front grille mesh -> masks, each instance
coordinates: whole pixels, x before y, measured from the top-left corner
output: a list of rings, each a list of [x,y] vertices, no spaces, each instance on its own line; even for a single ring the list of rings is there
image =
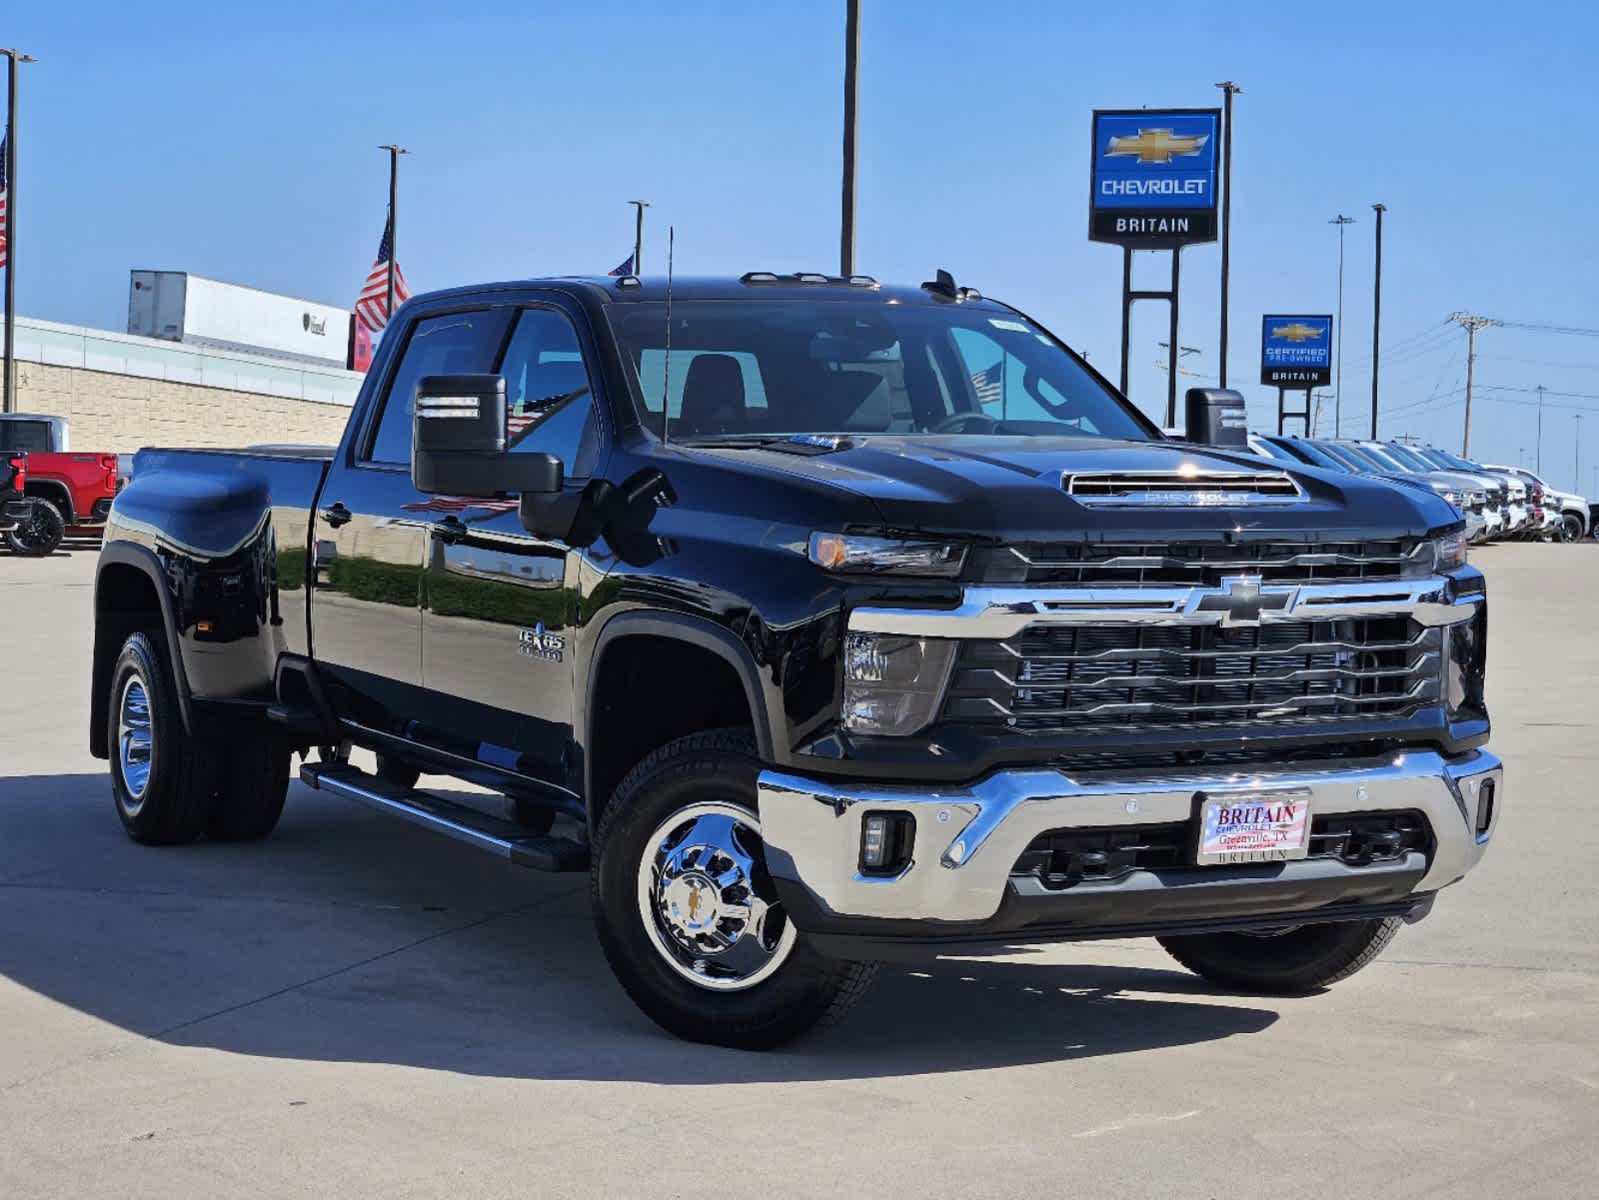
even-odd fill
[[[1273,725],[1300,720],[1387,717],[1406,714],[1440,699],[1441,635],[1402,616],[1324,621],[1291,621],[1240,628],[1138,625],[1075,626],[1039,625],[1008,641],[974,641],[963,644],[944,707],[945,719],[1040,733],[1080,733],[1097,729]]]

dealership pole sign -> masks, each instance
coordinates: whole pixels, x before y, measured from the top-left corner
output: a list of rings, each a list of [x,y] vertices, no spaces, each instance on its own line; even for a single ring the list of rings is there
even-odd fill
[[[1260,383],[1286,390],[1309,390],[1330,384],[1332,371],[1332,339],[1333,319],[1332,315],[1265,315],[1263,319]]]
[[[1093,151],[1091,175],[1090,240],[1119,244],[1132,249],[1175,249],[1187,244],[1217,240],[1217,178],[1221,109],[1140,109],[1136,110],[1096,110],[1093,114]]]

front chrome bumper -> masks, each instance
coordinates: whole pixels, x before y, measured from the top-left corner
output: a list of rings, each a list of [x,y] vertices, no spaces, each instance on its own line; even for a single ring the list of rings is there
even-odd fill
[[[1192,822],[1197,793],[1256,788],[1308,789],[1314,816],[1409,809],[1424,813],[1432,829],[1435,846],[1415,893],[1430,893],[1459,879],[1481,858],[1496,826],[1504,795],[1501,762],[1483,750],[1450,759],[1426,750],[1368,760],[1297,764],[1239,772],[1176,770],[1130,776],[1037,769],[1000,771],[971,786],[919,787],[835,783],[773,771],[763,771],[758,780],[759,808],[768,864],[774,876],[804,888],[817,911],[830,917],[937,922],[980,922],[994,917],[1005,899],[1014,865],[1035,837],[1049,831]],[[893,877],[866,875],[859,869],[862,816],[869,812],[908,812],[915,822],[909,865]],[[1476,830],[1478,788],[1489,779],[1496,785],[1490,823],[1480,836]],[[1277,873],[1291,877],[1298,863],[1262,865],[1249,882]]]

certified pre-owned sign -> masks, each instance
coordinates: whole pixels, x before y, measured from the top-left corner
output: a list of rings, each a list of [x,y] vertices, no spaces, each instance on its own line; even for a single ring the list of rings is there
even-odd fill
[[[1331,382],[1333,316],[1329,315],[1266,315],[1263,319],[1262,337],[1261,384],[1302,391],[1327,385]]]
[[[1093,152],[1091,176],[1090,239],[1149,249],[1169,248],[1216,240],[1217,174],[1220,109],[1140,110],[1096,110],[1093,115]]]

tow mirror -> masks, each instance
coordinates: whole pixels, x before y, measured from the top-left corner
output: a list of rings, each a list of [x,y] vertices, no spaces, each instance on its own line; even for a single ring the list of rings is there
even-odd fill
[[[564,466],[557,456],[534,453],[508,453],[506,447],[506,389],[503,377],[491,374],[432,375],[419,380],[414,404],[411,475],[415,485],[421,492],[476,497],[560,492],[564,482]]]
[[[1237,390],[1194,388],[1186,391],[1186,418],[1185,437],[1188,442],[1226,447],[1248,448],[1247,406],[1244,398]]]

